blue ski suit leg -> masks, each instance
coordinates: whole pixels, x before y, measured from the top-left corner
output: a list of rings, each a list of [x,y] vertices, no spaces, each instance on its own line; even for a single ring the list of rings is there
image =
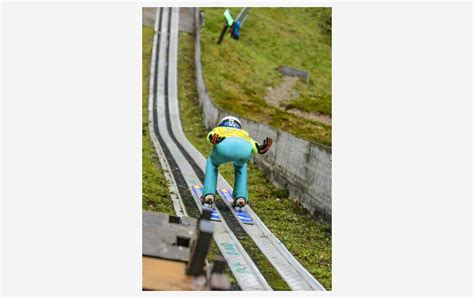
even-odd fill
[[[234,166],[235,176],[233,196],[235,198],[242,197],[247,201],[248,197],[247,182],[247,162],[250,158],[252,153],[252,145],[247,141],[238,137],[228,137],[220,143],[214,146],[207,161],[203,192],[204,195],[209,194],[215,194],[216,190],[218,173],[218,168],[222,163],[233,162]]]
[[[234,162],[234,170],[235,176],[233,192],[233,198],[237,198],[241,197],[245,199],[246,202],[248,200],[247,179],[247,162],[245,161],[244,163],[236,162]]]

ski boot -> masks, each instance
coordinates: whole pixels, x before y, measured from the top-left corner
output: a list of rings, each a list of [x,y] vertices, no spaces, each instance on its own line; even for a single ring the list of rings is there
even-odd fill
[[[232,205],[233,208],[239,207],[240,209],[238,210],[241,210],[246,204],[246,200],[244,198],[240,197],[235,199],[234,198]]]
[[[204,207],[204,204],[208,204],[212,209],[214,207],[212,207],[214,203],[214,195],[212,194],[206,194],[206,195],[201,197],[201,202]]]

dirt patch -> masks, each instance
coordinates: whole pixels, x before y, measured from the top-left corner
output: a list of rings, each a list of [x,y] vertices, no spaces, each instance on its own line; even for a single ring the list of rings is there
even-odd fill
[[[282,83],[278,87],[274,88],[269,88],[265,97],[266,103],[273,107],[280,108],[281,103],[285,100],[293,99],[298,97],[298,94],[292,89],[299,79],[299,78],[295,77],[285,76]]]
[[[284,76],[283,81],[278,87],[274,88],[269,87],[266,94],[265,99],[268,105],[276,108],[283,109],[282,106],[283,102],[286,101],[298,98],[299,95],[293,88],[300,78],[288,76]],[[331,116],[321,114],[317,113],[304,111],[294,108],[286,110],[286,111],[296,116],[307,119],[321,122],[328,125],[332,125],[332,121]]]
[[[315,121],[318,121],[328,125],[332,125],[332,119],[330,116],[312,112],[302,111],[298,109],[288,109],[287,112],[288,112],[299,117]]]

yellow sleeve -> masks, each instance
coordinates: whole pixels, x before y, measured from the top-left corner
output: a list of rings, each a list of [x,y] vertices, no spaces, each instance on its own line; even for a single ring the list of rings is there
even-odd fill
[[[257,152],[258,154],[258,150],[256,146],[257,142],[252,138],[250,136],[247,131],[245,131],[247,135],[248,139],[252,146],[252,152],[256,154]]]
[[[256,154],[257,152],[258,154],[258,150],[256,146],[257,142],[251,138],[250,138],[252,141],[252,152]]]

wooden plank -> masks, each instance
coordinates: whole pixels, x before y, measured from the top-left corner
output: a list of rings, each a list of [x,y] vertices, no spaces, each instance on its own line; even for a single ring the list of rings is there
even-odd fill
[[[218,39],[217,44],[221,44],[229,27],[227,24],[228,23],[225,23]]]
[[[147,257],[142,257],[142,286],[143,290],[162,291],[175,291],[198,290],[205,290],[204,286],[200,286],[196,283],[194,278],[185,274],[186,269],[186,265],[185,263]]]
[[[187,273],[194,276],[197,276],[203,273],[207,255],[211,242],[214,229],[214,224],[209,220],[205,219],[201,219],[199,225],[199,233],[196,244],[193,248],[192,254],[189,262],[187,268]]]

